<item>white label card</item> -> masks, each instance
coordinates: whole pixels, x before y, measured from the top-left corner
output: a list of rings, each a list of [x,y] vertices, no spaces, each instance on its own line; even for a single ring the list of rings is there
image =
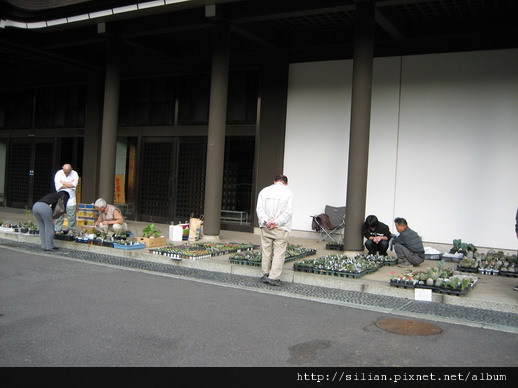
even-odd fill
[[[416,288],[415,291],[415,300],[418,301],[432,301],[432,290],[430,289],[422,289]]]

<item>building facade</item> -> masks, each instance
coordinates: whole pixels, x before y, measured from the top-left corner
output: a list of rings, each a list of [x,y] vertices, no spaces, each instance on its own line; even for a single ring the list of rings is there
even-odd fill
[[[186,221],[192,214],[206,217],[205,233],[216,236],[221,228],[251,231],[255,225],[255,197],[279,171],[288,175],[297,198],[294,219],[295,233],[310,233],[310,215],[320,213],[325,205],[348,205],[346,244],[351,251],[362,246],[358,225],[367,214],[375,213],[389,225],[393,216],[405,216],[428,241],[449,243],[455,237],[485,246],[512,248],[513,239],[484,226],[500,223],[506,229],[506,214],[516,203],[518,190],[511,166],[518,162],[510,145],[517,144],[516,67],[518,40],[514,21],[518,11],[515,2],[457,0],[446,3],[420,0],[340,1],[215,1],[209,5],[201,1],[66,1],[7,1],[0,7],[0,75],[0,191],[4,206],[26,207],[52,189],[52,175],[64,163],[71,163],[81,176],[81,202],[92,202],[100,196],[119,202],[129,218],[152,222]],[[494,195],[493,186],[505,186],[504,195]]]

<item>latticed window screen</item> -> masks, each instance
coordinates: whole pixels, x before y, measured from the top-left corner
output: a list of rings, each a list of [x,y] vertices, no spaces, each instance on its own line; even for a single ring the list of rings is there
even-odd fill
[[[254,153],[255,142],[253,137],[231,137],[226,139],[225,154],[225,168],[223,181],[222,206],[222,210],[235,210],[251,212],[251,195],[253,175]]]
[[[8,200],[11,206],[14,205],[20,205],[27,204],[28,200],[29,180],[29,172],[31,165],[30,161],[31,149],[31,143],[11,143],[10,148],[10,167],[8,185]]]
[[[55,190],[54,183],[54,176],[55,172],[52,167],[53,143],[35,143],[35,150],[34,176],[33,187],[33,194],[32,203],[36,202],[46,194]]]
[[[36,120],[35,124],[36,128],[54,128],[75,127],[79,128],[84,127],[85,122],[86,100],[86,87],[77,85],[75,86],[59,87],[42,89],[37,91],[36,96]]]
[[[231,73],[229,83],[227,113],[227,124],[252,124],[256,122],[257,110],[258,84],[258,76],[257,72],[252,72],[241,72]]]
[[[210,96],[210,75],[198,75],[181,79],[181,89],[179,99],[179,123],[185,125],[203,125],[208,124]]]
[[[181,140],[179,147],[178,174],[176,189],[176,220],[188,220],[191,214],[199,218],[203,213],[204,205],[205,183],[206,159],[207,144],[206,139],[199,139],[195,140]]]
[[[174,119],[175,90],[176,78],[157,78],[153,79],[127,80],[121,83],[119,118],[119,125],[124,126],[155,125],[168,125],[173,123]]]
[[[22,91],[14,91],[7,94],[4,99],[4,127],[7,129],[23,129],[32,127],[33,107],[33,90],[24,90]]]
[[[160,143],[144,143],[142,147],[141,169],[139,189],[140,188],[140,214],[146,216],[164,217],[169,218],[169,204],[171,199],[170,186],[171,177],[174,176],[172,168],[175,155],[173,148],[173,143],[169,141]]]

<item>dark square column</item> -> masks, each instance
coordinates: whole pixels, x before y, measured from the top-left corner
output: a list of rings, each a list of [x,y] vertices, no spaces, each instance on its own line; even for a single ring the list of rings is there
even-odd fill
[[[219,236],[223,182],[227,102],[230,52],[230,28],[227,22],[216,21],[214,31],[214,43],[213,50],[209,114],[205,192],[204,215],[204,236]]]
[[[374,19],[375,9],[370,0],[359,0],[356,7],[355,35],[353,66],[352,98],[348,171],[346,207],[346,222],[344,238],[344,250],[363,251],[363,240],[361,229],[365,214],[368,164],[372,81],[374,34]]]

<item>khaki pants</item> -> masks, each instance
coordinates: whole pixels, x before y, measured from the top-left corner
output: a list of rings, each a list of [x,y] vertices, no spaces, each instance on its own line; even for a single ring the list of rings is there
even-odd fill
[[[281,276],[283,265],[285,260],[285,256],[288,240],[289,232],[283,229],[277,228],[273,229],[261,228],[261,238],[262,260],[262,271],[263,275],[269,274],[269,278],[273,280],[277,279]]]
[[[106,233],[111,230],[115,233],[120,232],[126,232],[127,230],[127,223],[119,224],[112,224],[106,225],[102,223],[96,226],[95,225],[96,230]]]

